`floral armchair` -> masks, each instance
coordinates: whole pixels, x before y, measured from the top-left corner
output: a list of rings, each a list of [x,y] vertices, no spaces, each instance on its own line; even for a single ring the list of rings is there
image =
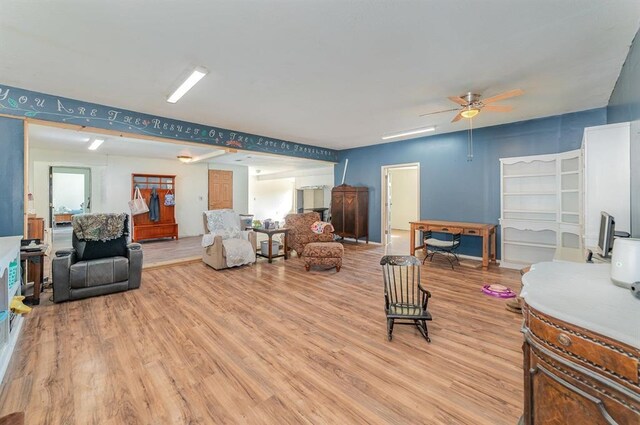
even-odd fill
[[[333,241],[333,227],[330,225],[326,226],[322,234],[318,234],[312,231],[311,227],[316,222],[321,220],[320,215],[316,212],[308,212],[310,213],[290,214],[285,217],[285,227],[289,229],[287,236],[287,243],[288,247],[296,252],[300,257],[306,244],[313,242],[329,242]]]

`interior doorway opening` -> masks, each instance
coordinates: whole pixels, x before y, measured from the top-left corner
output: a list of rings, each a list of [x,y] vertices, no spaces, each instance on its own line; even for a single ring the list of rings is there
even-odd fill
[[[415,163],[382,166],[382,194],[381,198],[382,204],[382,242],[386,247],[387,253],[400,254],[408,254],[410,242],[410,222],[419,220],[420,214],[420,163]]]
[[[49,170],[49,221],[52,225],[52,241],[54,250],[71,248],[71,219],[73,215],[91,212],[91,169],[82,167],[51,166]]]

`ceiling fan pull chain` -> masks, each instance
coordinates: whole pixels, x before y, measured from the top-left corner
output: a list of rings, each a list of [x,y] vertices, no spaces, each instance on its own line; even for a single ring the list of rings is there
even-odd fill
[[[469,126],[468,141],[468,150],[467,161],[470,162],[473,160],[473,136],[472,129],[473,131],[472,119],[469,119],[470,127]]]

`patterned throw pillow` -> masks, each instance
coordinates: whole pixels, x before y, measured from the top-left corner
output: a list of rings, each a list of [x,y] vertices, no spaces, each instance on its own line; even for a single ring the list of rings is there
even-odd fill
[[[314,233],[319,234],[323,234],[325,229],[325,228],[329,227],[331,232],[335,231],[331,223],[320,221],[315,221],[311,226],[311,231]]]

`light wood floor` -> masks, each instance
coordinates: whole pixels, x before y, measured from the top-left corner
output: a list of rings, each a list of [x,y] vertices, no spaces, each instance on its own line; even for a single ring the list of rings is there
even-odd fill
[[[432,344],[427,344],[412,326],[396,326],[393,342],[386,341],[380,261],[382,246],[347,244],[342,271],[305,271],[299,258],[218,272],[199,263],[145,271],[140,290],[60,304],[36,307],[27,320],[0,393],[0,414],[26,410],[28,424],[145,424],[320,423],[343,424],[379,423],[402,424],[516,424],[522,409],[522,366],[520,317],[505,310],[503,301],[483,295],[479,290],[484,282],[498,282],[519,290],[519,273],[492,267],[488,272],[460,267],[451,272],[446,262],[423,266],[423,282],[432,292],[431,309],[434,319],[430,326]]]
[[[202,258],[202,249],[201,244],[202,236],[195,236],[191,237],[184,237],[177,240],[168,239],[150,240],[142,242],[143,250],[143,268],[151,268],[162,267],[187,260],[196,261]],[[58,236],[54,236],[54,247],[50,256],[45,260],[44,275],[52,281],[51,262],[55,252],[59,249],[71,247],[71,229],[65,233],[63,228],[63,232],[57,231]],[[68,241],[63,238],[68,236]]]
[[[152,240],[141,242],[143,249],[143,267],[147,268],[162,265],[181,260],[190,259],[202,259],[202,248],[201,244],[202,236],[194,236],[192,237],[185,237],[174,240],[170,239]]]

